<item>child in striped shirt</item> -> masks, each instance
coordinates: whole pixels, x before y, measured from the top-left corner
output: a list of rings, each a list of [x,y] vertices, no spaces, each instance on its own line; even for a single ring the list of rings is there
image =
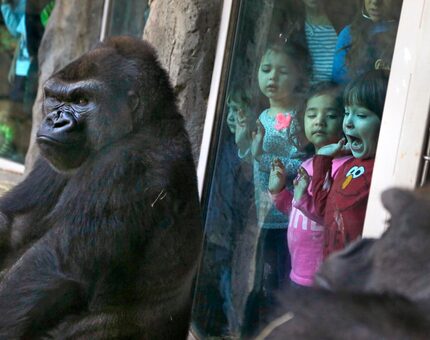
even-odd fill
[[[289,223],[287,233],[288,247],[291,258],[290,280],[294,283],[301,286],[311,286],[314,275],[323,259],[324,233],[321,218],[316,215],[312,200],[312,194],[309,183],[313,172],[312,157],[302,163],[297,177],[294,182],[294,193],[285,188],[285,167],[279,159],[273,161],[269,182],[269,189],[276,208],[289,216]],[[338,141],[342,135],[343,106],[341,94],[336,84],[332,82],[321,82],[313,86],[310,90],[301,122],[304,126],[305,135],[308,140],[317,150],[325,145]],[[333,158],[332,169],[332,176],[335,176],[340,166],[352,156]]]
[[[335,51],[335,47],[337,42],[337,33],[326,13],[324,5],[322,1],[308,0],[302,0],[304,5],[305,15],[304,29],[307,45],[312,61],[312,84],[321,81],[328,81],[332,79],[332,69]]]

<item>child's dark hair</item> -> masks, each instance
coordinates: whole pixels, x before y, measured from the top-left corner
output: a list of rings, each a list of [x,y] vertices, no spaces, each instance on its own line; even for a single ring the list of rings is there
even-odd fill
[[[328,94],[334,97],[336,109],[343,113],[344,106],[343,103],[342,89],[341,85],[338,84],[332,81],[322,81],[312,85],[307,93],[305,106],[304,109],[306,108],[306,105],[309,100],[314,97],[323,95]]]
[[[229,106],[233,104],[234,103],[248,107],[251,107],[253,100],[251,92],[248,87],[233,85],[227,97],[227,105]]]
[[[322,81],[314,84],[310,87],[306,95],[298,112],[298,118],[301,128],[304,129],[304,114],[306,110],[307,104],[310,99],[317,96],[328,94],[334,97],[336,109],[340,112],[343,112],[344,108],[343,101],[342,90],[342,86],[332,81]]]
[[[382,117],[386,94],[389,76],[389,72],[385,70],[372,70],[357,77],[350,82],[346,87],[344,93],[344,102],[345,106],[357,105],[362,106],[372,111],[380,118]]]

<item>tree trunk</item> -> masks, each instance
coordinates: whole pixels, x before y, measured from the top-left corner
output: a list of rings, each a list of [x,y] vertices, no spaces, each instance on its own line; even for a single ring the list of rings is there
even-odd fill
[[[161,63],[168,71],[179,100],[179,107],[185,119],[193,148],[194,159],[197,163],[199,153],[211,79],[220,19],[222,0],[184,0],[180,1],[168,0],[153,0],[150,6],[150,14],[145,29],[144,38],[152,43],[157,49]]]

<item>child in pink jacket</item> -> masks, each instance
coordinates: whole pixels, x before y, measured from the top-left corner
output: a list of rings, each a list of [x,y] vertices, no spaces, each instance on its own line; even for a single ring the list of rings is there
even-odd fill
[[[314,275],[323,259],[324,234],[323,221],[316,213],[313,204],[310,181],[313,174],[313,157],[302,163],[297,177],[294,182],[294,193],[285,188],[285,168],[281,161],[277,159],[273,161],[269,184],[270,193],[277,209],[289,215],[289,223],[287,231],[288,248],[291,256],[291,265],[290,280],[294,283],[301,286],[312,286]],[[307,140],[315,147],[316,151],[323,146],[336,142],[342,137],[343,106],[341,94],[336,84],[329,82],[323,82],[315,85],[310,90],[304,111],[301,118]],[[352,156],[345,156],[338,158],[334,158],[332,165],[332,176],[335,176],[340,166]]]

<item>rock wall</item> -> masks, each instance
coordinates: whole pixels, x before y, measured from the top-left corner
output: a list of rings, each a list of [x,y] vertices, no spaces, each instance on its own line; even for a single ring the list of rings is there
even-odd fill
[[[222,0],[183,0],[179,1],[171,0],[154,0],[150,5],[150,13],[143,37],[157,47],[160,60],[163,65],[168,71],[179,100],[179,107],[186,120],[186,126],[189,133],[193,147],[193,152],[196,163],[198,158],[211,80],[222,5]]]

